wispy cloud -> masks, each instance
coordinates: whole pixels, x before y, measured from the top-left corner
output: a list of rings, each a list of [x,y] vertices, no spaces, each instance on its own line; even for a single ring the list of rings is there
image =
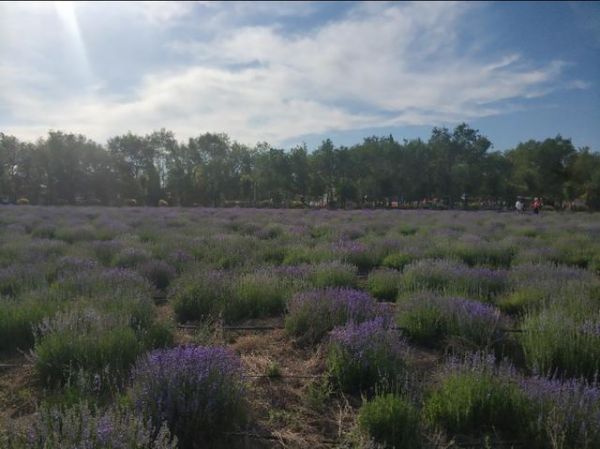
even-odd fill
[[[174,131],[181,139],[209,131],[223,131],[248,144],[264,139],[276,144],[305,134],[393,125],[427,125],[465,120],[502,113],[511,109],[510,101],[542,96],[558,88],[565,64],[559,60],[535,65],[525,62],[513,48],[499,54],[465,52],[460,36],[467,23],[468,4],[434,3],[394,3],[360,4],[341,17],[303,33],[288,33],[275,19],[282,16],[312,14],[311,4],[297,3],[292,5],[280,4],[271,12],[274,22],[269,25],[222,26],[212,37],[174,36],[160,48],[179,62],[145,72],[128,95],[100,95],[92,89],[59,98],[51,94],[52,82],[44,78],[28,80],[9,72],[7,64],[0,66],[0,101],[10,105],[10,125],[5,126],[0,108],[0,127],[23,138],[37,138],[48,128],[74,130],[100,140],[129,130],[144,133],[164,126]],[[185,19],[189,25],[196,7],[203,10],[193,25],[202,28],[203,21],[218,20],[224,25],[228,6],[221,3],[216,6],[176,3],[171,6],[140,5],[150,28]],[[237,17],[257,14],[244,4],[232,5]],[[585,88],[585,82],[571,80],[562,87]],[[49,93],[40,95],[40,86],[44,86]]]

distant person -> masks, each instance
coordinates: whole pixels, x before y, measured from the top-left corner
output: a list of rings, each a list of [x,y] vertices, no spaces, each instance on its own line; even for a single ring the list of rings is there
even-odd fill
[[[515,204],[515,208],[516,210],[519,214],[523,212],[524,206],[523,202],[519,199],[518,198]]]
[[[532,205],[532,207],[534,214],[538,215],[541,208],[541,200],[536,197],[533,202]]]

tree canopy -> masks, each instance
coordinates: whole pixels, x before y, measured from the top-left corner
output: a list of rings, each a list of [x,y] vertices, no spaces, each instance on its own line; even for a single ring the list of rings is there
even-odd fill
[[[512,202],[519,196],[527,197],[542,196],[548,203],[579,199],[593,209],[600,209],[600,154],[585,148],[576,149],[570,140],[559,136],[541,141],[530,140],[504,152],[492,151],[492,143],[478,131],[463,123],[452,130],[434,127],[427,142],[420,139],[397,141],[391,136],[365,138],[363,142],[349,147],[336,147],[329,138],[311,152],[303,145],[287,151],[262,142],[250,147],[231,140],[226,134],[206,133],[179,143],[172,132],[163,129],[144,136],[129,133],[109,139],[106,145],[101,145],[83,136],[55,131],[34,143],[21,142],[15,137],[0,132],[0,200],[14,203],[20,198],[27,198],[31,204],[89,204],[118,205],[135,200],[136,204],[155,206],[163,199],[172,205],[195,205],[218,206],[232,204],[281,206],[317,200],[340,206],[367,201],[420,201],[427,198],[439,198],[451,205],[465,197]]]

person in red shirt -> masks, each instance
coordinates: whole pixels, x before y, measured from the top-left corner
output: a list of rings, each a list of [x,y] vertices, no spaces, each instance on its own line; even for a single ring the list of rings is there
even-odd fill
[[[534,214],[538,214],[541,208],[541,200],[536,197],[533,202],[532,205],[532,207]]]

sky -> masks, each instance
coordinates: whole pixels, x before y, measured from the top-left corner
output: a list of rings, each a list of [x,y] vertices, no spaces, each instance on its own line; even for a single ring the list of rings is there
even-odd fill
[[[285,149],[305,143],[311,150],[327,137],[337,145],[352,145],[369,136],[393,136],[398,140],[429,137],[433,126],[451,128],[465,121],[492,141],[496,150],[510,149],[522,141],[563,135],[579,147],[588,146],[600,152],[600,2],[431,2],[85,2],[1,2],[0,7],[0,131],[31,142],[53,130],[80,133],[103,144],[109,137],[130,132],[144,134],[163,128],[173,131],[180,142],[207,132],[225,132],[235,141],[251,145],[262,141]]]

